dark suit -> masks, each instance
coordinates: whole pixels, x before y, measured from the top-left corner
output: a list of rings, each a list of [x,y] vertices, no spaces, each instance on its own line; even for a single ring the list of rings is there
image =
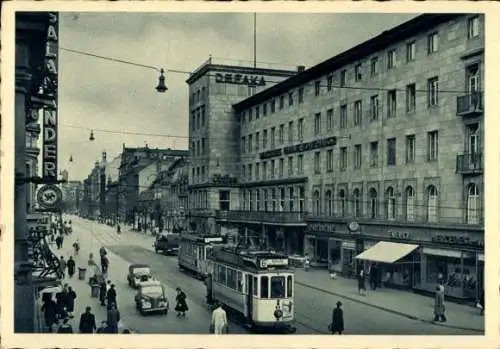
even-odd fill
[[[81,333],[93,333],[96,328],[96,323],[94,314],[90,313],[83,313],[81,316],[80,320],[79,329]]]

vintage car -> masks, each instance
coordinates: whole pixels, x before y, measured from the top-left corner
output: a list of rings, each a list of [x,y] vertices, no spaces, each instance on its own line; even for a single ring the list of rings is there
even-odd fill
[[[159,312],[166,315],[168,314],[169,307],[169,303],[167,298],[165,289],[159,281],[154,280],[141,283],[138,287],[138,291],[135,296],[135,300],[136,308],[142,315],[149,313]]]
[[[156,253],[161,252],[166,255],[174,255],[178,253],[179,249],[179,234],[170,233],[168,234],[161,234],[157,236],[153,246]]]
[[[131,264],[129,267],[129,272],[127,276],[127,279],[129,286],[137,288],[141,283],[149,281],[153,279],[153,278],[150,266],[146,264]]]

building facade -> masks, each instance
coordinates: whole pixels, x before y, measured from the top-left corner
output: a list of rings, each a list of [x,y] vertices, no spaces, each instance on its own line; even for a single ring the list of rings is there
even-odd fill
[[[475,298],[482,292],[484,275],[484,128],[483,105],[484,55],[484,17],[480,15],[434,14],[419,16],[271,87],[234,104],[232,126],[240,138],[234,144],[239,153],[236,160],[224,157],[237,183],[228,195],[222,191],[212,197],[221,207],[216,216],[218,229],[236,229],[258,243],[293,254],[310,256],[313,264],[348,275],[354,275],[366,263],[354,258],[382,241],[418,246],[398,262],[372,265],[381,279],[394,286],[432,292],[437,282],[445,282],[447,295],[459,298]],[[208,120],[219,117],[209,112]],[[240,171],[232,172],[237,165]]]
[[[79,181],[69,181],[62,185],[63,199],[63,203],[62,210],[68,213],[74,214],[78,212],[79,206],[80,197],[82,189],[82,183]]]

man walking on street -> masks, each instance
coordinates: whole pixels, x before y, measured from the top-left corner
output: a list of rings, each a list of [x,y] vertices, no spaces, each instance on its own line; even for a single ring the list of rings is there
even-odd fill
[[[217,301],[215,303],[215,308],[212,313],[210,328],[210,332],[216,334],[223,334],[228,332],[228,327],[227,316],[225,311],[222,307],[220,303]]]
[[[80,333],[93,333],[96,328],[95,316],[91,312],[91,307],[87,305],[85,313],[81,315],[79,327]]]
[[[107,295],[107,286],[106,282],[104,278],[101,278],[100,280],[99,287],[100,285],[99,292],[99,298],[101,306],[105,306],[106,299]]]
[[[72,256],[70,256],[68,262],[67,260],[67,265],[68,275],[71,279],[72,278],[75,272],[75,267],[76,265],[74,260]]]
[[[116,309],[116,305],[112,302],[109,311],[108,309],[107,318],[107,322],[109,330],[109,333],[118,333],[118,324],[120,320],[120,314],[118,310]]]
[[[340,335],[343,333],[344,329],[344,324],[343,311],[341,308],[342,304],[339,300],[336,304],[336,308],[334,308],[332,315],[332,322],[329,327],[330,330],[332,334],[338,333]]]
[[[65,261],[63,256],[61,256],[59,262],[59,271],[62,276],[61,275],[61,279],[64,279],[65,277],[65,273],[67,265],[66,266],[66,261]]]
[[[107,292],[107,297],[108,310],[111,309],[111,305],[117,305],[117,295],[114,284],[111,284],[111,286],[109,290]]]

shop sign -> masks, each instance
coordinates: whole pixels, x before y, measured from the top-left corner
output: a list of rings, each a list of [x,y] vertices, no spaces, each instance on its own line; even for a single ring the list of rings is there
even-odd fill
[[[254,86],[265,86],[266,82],[264,76],[247,75],[241,74],[235,74],[225,73],[227,74],[215,73],[215,81],[218,83],[223,83],[243,85]]]
[[[310,232],[322,232],[333,233],[336,231],[336,227],[335,224],[329,223],[309,223],[307,229]]]
[[[393,231],[389,231],[389,237],[393,239],[407,240],[411,240],[412,238],[412,234],[408,232]]]
[[[436,234],[436,235],[432,237],[432,242],[434,242],[446,244],[465,245],[476,246],[484,247],[484,239],[480,239],[478,238],[476,239],[466,236],[447,235],[443,234]]]
[[[260,159],[267,159],[273,157],[277,157],[282,155],[282,149],[273,149],[275,150],[271,150],[260,153]]]
[[[325,147],[334,146],[336,145],[336,137],[331,137],[327,138],[313,141],[307,143],[303,143],[291,146],[285,147],[284,150],[284,154],[286,155],[301,152],[313,150]]]

